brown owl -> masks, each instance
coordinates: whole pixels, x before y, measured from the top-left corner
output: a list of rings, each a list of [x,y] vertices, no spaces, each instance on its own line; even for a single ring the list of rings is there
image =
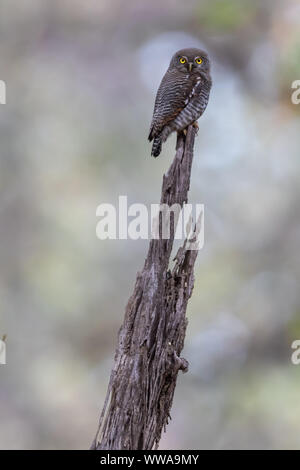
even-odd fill
[[[194,122],[202,115],[206,108],[212,83],[210,72],[210,62],[208,56],[204,51],[194,48],[183,49],[175,53],[171,60],[169,67],[162,80],[157,93],[155,103],[153,116],[148,139],[153,142],[151,155],[156,157],[160,154],[162,145],[173,131],[181,131]]]

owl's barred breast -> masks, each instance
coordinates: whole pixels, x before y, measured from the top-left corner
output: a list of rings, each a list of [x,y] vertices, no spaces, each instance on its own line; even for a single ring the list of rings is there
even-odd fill
[[[170,129],[164,129],[162,139],[164,142],[172,130],[173,131],[179,131],[183,129],[198,119],[202,115],[206,108],[208,103],[210,88],[206,83],[204,83],[200,80],[195,86],[193,90],[190,98],[187,104],[183,109],[174,119],[170,124]]]
[[[210,75],[210,63],[207,54],[203,51],[193,48],[179,51],[172,57],[170,65],[162,80],[156,95],[153,116],[150,129],[149,138],[150,141],[154,139],[152,150],[152,155],[156,157],[161,151],[162,144],[173,131],[181,131],[200,117],[206,109],[208,102],[210,90],[212,83]]]

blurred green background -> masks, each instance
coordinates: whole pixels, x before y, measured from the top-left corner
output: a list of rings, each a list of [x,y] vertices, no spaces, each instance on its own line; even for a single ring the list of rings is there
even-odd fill
[[[146,140],[152,114],[156,89],[173,53],[184,46],[200,46],[208,52],[212,61],[213,88],[209,105],[199,124],[189,202],[205,204],[205,245],[197,259],[195,287],[187,312],[189,322],[183,355],[191,363],[188,375],[179,375],[170,424],[162,439],[160,449],[245,448],[300,448],[300,366],[291,365],[291,341],[300,338],[300,251],[300,172],[300,107],[291,103],[291,82],[300,78],[300,6],[297,0],[191,0],[187,2],[176,0],[51,0],[2,0],[0,8],[0,78],[7,84],[7,105],[0,105],[1,162],[0,335],[7,333],[7,365],[0,366],[0,449],[88,449],[95,434],[113,360],[115,345],[127,300],[132,292],[136,273],[143,265],[148,241],[101,241],[96,238],[96,207],[103,202],[117,204],[119,195],[128,195],[128,203],[140,202],[147,204],[159,202],[162,175],[170,165],[174,152],[175,136],[169,139],[159,159],[150,158],[150,145]]]

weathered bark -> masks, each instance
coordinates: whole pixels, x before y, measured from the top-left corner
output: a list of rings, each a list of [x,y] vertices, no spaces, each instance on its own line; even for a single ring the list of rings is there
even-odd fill
[[[169,266],[174,237],[175,223],[171,228],[171,235],[169,239],[152,239],[143,269],[137,276],[134,291],[127,304],[124,321],[119,333],[118,344],[115,355],[115,363],[111,376],[104,407],[100,417],[99,426],[92,448],[97,450],[104,449],[140,449],[149,450],[158,446],[162,431],[168,422],[175,389],[178,371],[188,371],[188,362],[180,356],[184,343],[187,321],[185,314],[188,300],[191,295],[194,283],[193,269],[198,250],[188,250],[187,240],[176,254],[174,267],[170,271]],[[193,126],[189,126],[186,137],[182,132],[177,139],[176,155],[168,171],[163,178],[161,202],[170,206],[177,203],[181,206],[187,202],[193,156],[193,149],[196,130]]]

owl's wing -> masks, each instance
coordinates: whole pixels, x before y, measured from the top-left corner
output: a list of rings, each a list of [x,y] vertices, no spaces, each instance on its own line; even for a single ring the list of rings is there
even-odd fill
[[[186,105],[189,93],[188,75],[180,73],[175,73],[172,71],[167,71],[160,84],[156,97],[153,116],[151,124],[148,138],[150,141],[155,137],[160,134],[163,128],[171,121],[175,119]]]

